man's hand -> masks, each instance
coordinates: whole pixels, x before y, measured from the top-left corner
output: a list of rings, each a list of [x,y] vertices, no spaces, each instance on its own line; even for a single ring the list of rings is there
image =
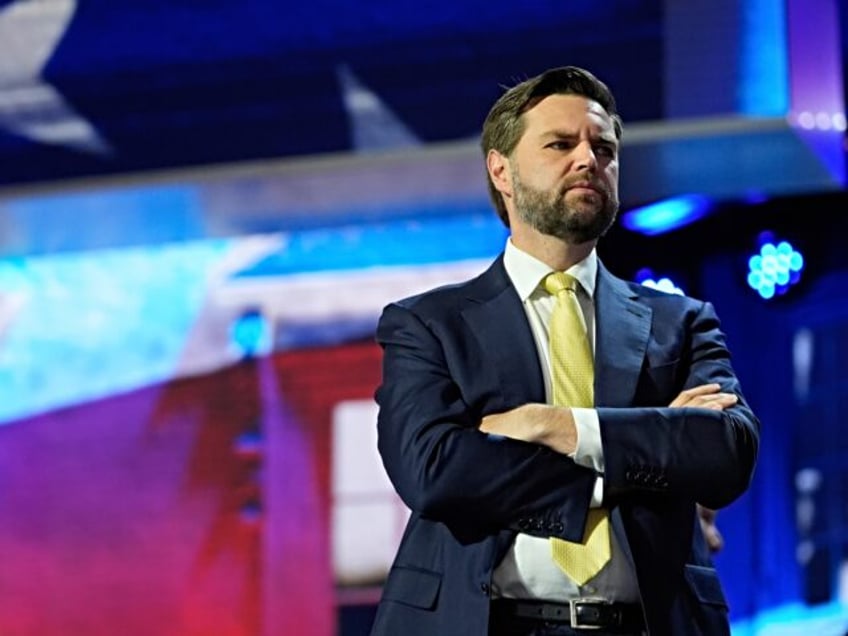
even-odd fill
[[[708,547],[711,553],[715,554],[723,548],[724,544],[724,539],[716,524],[715,520],[717,515],[716,511],[702,506],[698,503],[697,508],[699,522]]]
[[[668,405],[671,407],[689,407],[704,408],[712,410],[723,410],[728,407],[735,405],[739,398],[734,394],[720,392],[720,385],[716,383],[711,383],[694,387],[683,391]]]
[[[484,417],[480,425],[480,431],[487,433],[543,445],[557,452],[568,455],[575,451],[577,439],[576,430],[571,410],[567,408],[537,403],[529,403],[503,413],[489,415]]]

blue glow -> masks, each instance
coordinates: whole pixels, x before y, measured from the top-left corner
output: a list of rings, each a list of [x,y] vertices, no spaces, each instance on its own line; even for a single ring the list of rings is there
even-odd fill
[[[658,235],[691,224],[708,214],[712,206],[710,200],[700,195],[685,195],[661,201],[626,212],[622,217],[622,223],[627,229],[647,235]]]
[[[259,310],[248,310],[237,318],[231,329],[231,337],[238,350],[248,357],[252,357],[268,349],[268,345],[270,337],[270,329],[265,318]]]
[[[739,113],[756,116],[783,116],[789,111],[789,80],[786,14],[786,3],[769,0],[745,0],[742,4],[742,32],[740,51],[740,77],[737,81]]]
[[[640,283],[644,286],[668,293],[678,295],[684,295],[684,291],[668,278],[661,278],[657,281],[649,279]]]
[[[110,248],[160,244],[191,240],[208,234],[204,221],[202,196],[198,187],[178,184],[154,186],[128,186],[112,189],[96,189],[12,198],[3,202],[2,211],[10,227],[15,228],[16,246],[25,244],[28,255],[97,250]],[[74,222],[79,227],[87,228],[85,232],[68,231],[67,218],[72,209]]]
[[[405,219],[383,223],[310,230],[292,233],[284,248],[239,272],[238,277],[276,276],[308,272],[349,270],[380,266],[415,265],[494,257],[503,249],[508,232],[495,214],[487,211],[479,214],[462,214],[424,217],[413,220]]]
[[[264,439],[260,431],[254,430],[252,431],[247,431],[238,436],[234,442],[234,452],[243,457],[257,457],[261,456],[263,451]]]
[[[733,636],[789,636],[815,634],[819,636],[832,635],[840,635],[848,633],[848,604],[835,602],[810,606],[799,603],[792,603],[762,611],[752,618],[734,621],[731,629]]]
[[[226,257],[232,244],[228,241],[204,241],[184,244],[0,260],[0,327],[2,331],[0,350],[0,422],[109,395],[170,379],[186,349],[186,342],[205,300],[211,272]]]
[[[748,268],[747,283],[753,289],[764,299],[769,299],[777,295],[784,294],[793,285],[799,281],[804,261],[803,256],[793,248],[789,241],[781,241],[775,245],[773,237],[770,233],[765,233],[762,237],[763,242],[759,252],[748,259]]]
[[[654,274],[650,268],[643,268],[636,273],[635,280],[643,286],[665,292],[671,294],[680,295],[684,295],[684,291],[668,277],[660,277],[656,279]]]

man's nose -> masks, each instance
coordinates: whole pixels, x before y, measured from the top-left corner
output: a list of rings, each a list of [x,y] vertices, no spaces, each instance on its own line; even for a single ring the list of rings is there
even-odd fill
[[[575,155],[574,166],[576,170],[594,170],[597,165],[597,160],[594,151],[590,142],[585,141],[578,144],[574,150]]]

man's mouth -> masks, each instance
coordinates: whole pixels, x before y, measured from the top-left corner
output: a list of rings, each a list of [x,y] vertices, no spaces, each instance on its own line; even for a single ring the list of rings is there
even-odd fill
[[[592,191],[598,193],[602,192],[600,188],[594,184],[590,182],[586,181],[580,181],[575,183],[568,187],[569,190],[587,190]]]
[[[588,181],[578,181],[566,187],[565,192],[571,191],[579,195],[583,195],[587,196],[592,195],[605,196],[605,190],[601,187]]]

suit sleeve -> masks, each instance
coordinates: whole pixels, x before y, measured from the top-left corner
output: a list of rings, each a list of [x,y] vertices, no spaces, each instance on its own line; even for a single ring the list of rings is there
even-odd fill
[[[580,539],[596,475],[592,470],[576,465],[571,459],[538,445],[483,433],[478,430],[481,414],[473,412],[463,399],[462,391],[452,376],[444,342],[411,309],[398,305],[391,305],[385,309],[378,326],[377,339],[383,349],[383,379],[376,396],[380,408],[378,420],[378,447],[387,472],[401,498],[415,513],[454,526],[493,530],[510,528],[541,536],[558,536],[573,540]]]
[[[740,398],[736,405],[721,412],[697,408],[642,407],[636,408],[598,408],[605,462],[605,497],[629,496],[646,492],[661,493],[689,498],[711,508],[727,506],[747,489],[753,473],[758,449],[760,424],[742,396],[740,385],[733,370],[717,316],[709,303],[704,303],[688,322],[688,349],[681,358],[684,368],[683,389],[714,382],[720,384],[722,391],[736,394]]]

